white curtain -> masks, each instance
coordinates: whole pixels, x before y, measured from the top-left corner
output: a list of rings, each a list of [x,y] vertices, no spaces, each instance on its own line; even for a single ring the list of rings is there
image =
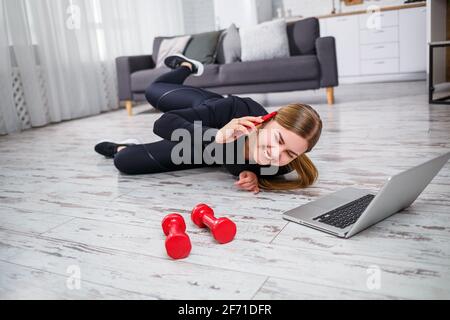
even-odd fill
[[[153,38],[159,35],[175,35],[184,33],[182,8],[182,0],[0,0],[0,134],[5,134],[25,129],[17,108],[17,92],[13,91],[14,74],[19,75],[23,92],[22,110],[29,119],[29,127],[41,126],[51,123],[97,114],[101,112],[118,108],[117,86],[115,66],[115,58],[122,55],[152,54]]]

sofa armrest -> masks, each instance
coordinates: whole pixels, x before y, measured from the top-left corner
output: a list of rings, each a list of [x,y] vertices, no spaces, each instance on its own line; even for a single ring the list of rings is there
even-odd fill
[[[131,74],[135,72],[140,70],[151,69],[155,67],[152,55],[142,55],[138,56],[125,56],[116,58],[116,67],[118,82],[118,93],[120,101],[132,100],[133,96],[131,89]]]
[[[335,40],[334,37],[327,36],[329,37],[321,37],[317,38],[315,43],[317,56],[320,66],[321,73],[320,86],[323,87],[333,87],[338,85],[338,75]]]

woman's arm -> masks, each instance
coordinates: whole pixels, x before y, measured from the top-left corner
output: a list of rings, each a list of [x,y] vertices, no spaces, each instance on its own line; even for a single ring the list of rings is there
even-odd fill
[[[227,97],[229,98],[220,99],[213,103],[207,105],[201,104],[195,107],[170,111],[162,115],[159,119],[155,121],[153,130],[155,134],[167,140],[171,140],[172,133],[177,129],[183,128],[190,132],[191,136],[193,136],[195,127],[194,122],[197,121],[201,121],[201,126],[202,134],[207,130],[211,129],[217,132],[219,128],[220,128],[233,119],[236,113],[236,109],[233,97]],[[211,143],[209,141],[205,143]]]

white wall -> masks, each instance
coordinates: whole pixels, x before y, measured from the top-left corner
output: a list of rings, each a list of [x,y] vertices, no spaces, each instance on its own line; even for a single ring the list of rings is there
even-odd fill
[[[272,0],[214,0],[216,23],[216,29],[224,29],[229,27],[233,23],[240,28],[255,25],[272,19],[273,15],[272,10]]]
[[[182,0],[183,8],[183,14],[185,34],[190,34],[203,32],[215,30],[214,6],[214,2],[211,0]]]
[[[227,28],[231,23],[235,23],[239,27],[263,22],[272,19],[272,0],[183,0],[183,14],[185,33],[188,34],[203,32]]]

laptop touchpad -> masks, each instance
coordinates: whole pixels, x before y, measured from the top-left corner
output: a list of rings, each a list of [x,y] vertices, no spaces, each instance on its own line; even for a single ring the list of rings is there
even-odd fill
[[[349,202],[349,200],[334,196],[327,196],[317,200],[312,203],[314,206],[329,210],[336,208],[344,204]]]

